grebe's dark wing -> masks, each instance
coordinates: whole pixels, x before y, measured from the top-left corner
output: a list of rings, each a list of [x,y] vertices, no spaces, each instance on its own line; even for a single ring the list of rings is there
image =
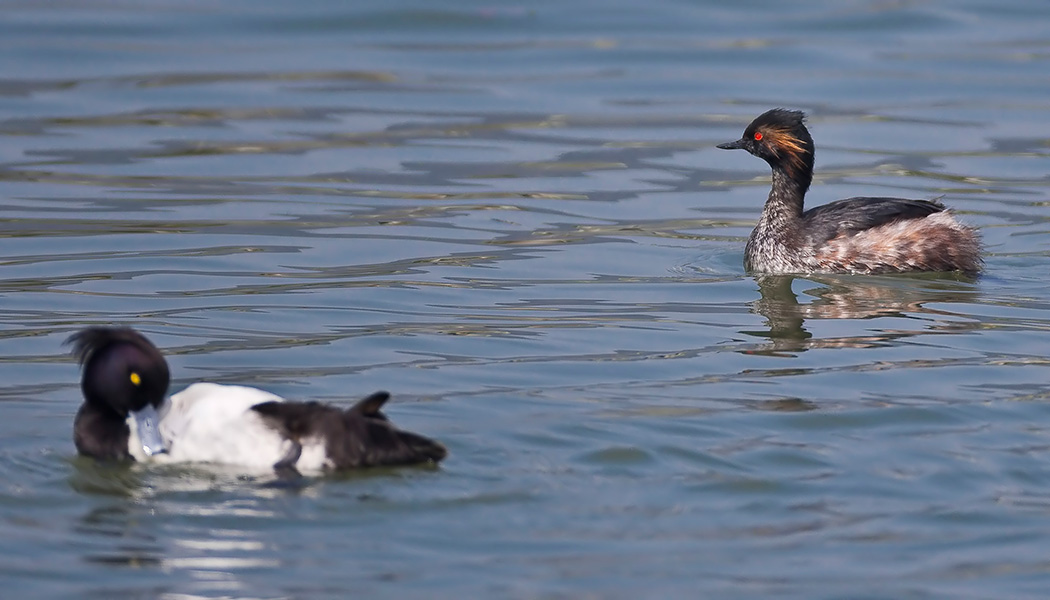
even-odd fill
[[[804,212],[802,216],[804,229],[812,242],[818,244],[841,235],[851,235],[861,231],[903,220],[922,218],[944,210],[944,205],[935,200],[920,200],[879,197],[854,197],[815,207]]]

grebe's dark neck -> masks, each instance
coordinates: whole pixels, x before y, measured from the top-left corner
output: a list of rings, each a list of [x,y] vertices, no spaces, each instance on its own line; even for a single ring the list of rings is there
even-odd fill
[[[749,271],[779,273],[806,271],[798,260],[804,255],[798,251],[803,238],[802,223],[804,196],[808,187],[809,177],[801,178],[794,176],[780,164],[773,164],[772,169],[772,186],[758,223],[752,232],[745,247],[745,268]]]
[[[778,229],[801,218],[804,202],[804,198],[812,175],[807,173],[808,177],[801,178],[784,170],[780,165],[772,167],[772,186],[764,208],[761,220],[768,226]]]

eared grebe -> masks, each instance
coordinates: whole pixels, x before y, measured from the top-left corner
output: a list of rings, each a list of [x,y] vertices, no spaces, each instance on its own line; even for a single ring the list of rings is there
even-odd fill
[[[772,187],[758,223],[750,236],[745,249],[745,268],[750,272],[775,273],[855,273],[868,274],[925,271],[937,272],[958,271],[972,275],[980,272],[982,261],[979,235],[976,230],[960,223],[938,201],[875,197],[853,197],[803,211],[804,198],[812,179],[814,160],[814,143],[805,125],[803,112],[774,108],[758,117],[745,129],[742,139],[716,146],[722,149],[743,149],[767,162],[772,167]]]
[[[279,474],[298,474],[299,470],[322,471],[386,465],[402,465],[440,462],[446,455],[446,448],[431,439],[396,428],[380,410],[390,395],[379,391],[346,409],[312,402],[290,402],[257,388],[199,382],[166,399],[170,376],[165,358],[149,340],[130,328],[90,327],[68,338],[83,367],[81,387],[85,399],[74,420],[74,441],[79,454],[105,460],[136,460],[166,463],[199,462],[228,464],[251,470],[274,470]]]

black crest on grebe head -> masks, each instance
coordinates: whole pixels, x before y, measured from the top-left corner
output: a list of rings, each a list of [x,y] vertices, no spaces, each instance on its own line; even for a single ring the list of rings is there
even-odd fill
[[[800,111],[777,108],[768,111],[757,117],[747,127],[739,141],[718,145],[724,149],[745,149],[750,153],[765,160],[774,170],[781,169],[794,181],[801,185],[803,190],[808,189],[812,176],[814,157],[814,146],[813,141],[805,125],[805,115]]]
[[[752,134],[761,128],[773,129],[788,132],[798,133],[805,132],[808,138],[808,132],[805,127],[805,123],[806,115],[801,111],[792,110],[781,108],[774,108],[756,117],[747,128],[744,134]]]
[[[103,327],[90,327],[71,336],[66,342],[73,344],[73,353],[83,368],[81,386],[86,402],[99,408],[111,410],[125,418],[129,411],[140,410],[148,404],[157,407],[163,402],[170,382],[170,373],[165,359],[158,349],[145,337],[131,328]]]

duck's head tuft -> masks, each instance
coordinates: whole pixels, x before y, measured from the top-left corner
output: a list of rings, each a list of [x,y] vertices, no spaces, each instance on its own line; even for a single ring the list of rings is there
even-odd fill
[[[129,412],[140,410],[148,405],[158,407],[162,404],[170,383],[170,375],[167,363],[160,351],[144,336],[130,328],[106,327],[89,327],[71,336],[66,343],[73,345],[73,353],[82,367],[81,387],[86,401],[100,408],[108,408],[125,418]]]

